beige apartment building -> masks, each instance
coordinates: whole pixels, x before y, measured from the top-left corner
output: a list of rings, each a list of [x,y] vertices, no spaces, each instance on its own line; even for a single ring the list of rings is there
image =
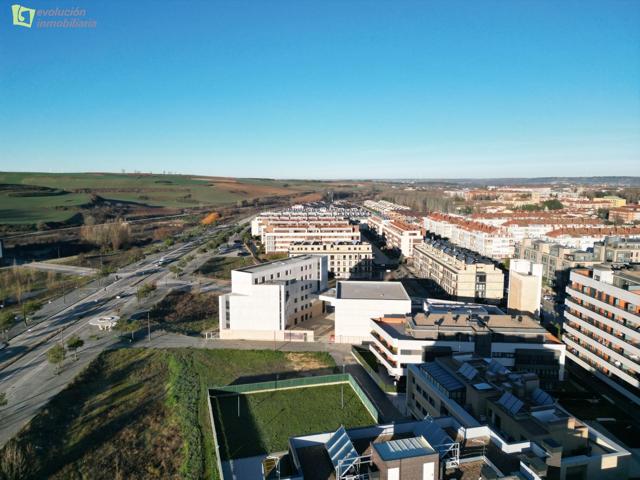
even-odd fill
[[[491,260],[476,253],[456,246],[445,240],[429,240],[424,243],[414,247],[413,262],[415,271],[419,277],[430,279],[437,283],[446,293],[458,300],[471,301],[482,299],[492,301],[498,301],[503,298],[504,290],[504,274]]]
[[[515,258],[528,260],[535,264],[542,264],[542,275],[543,285],[556,288],[562,290],[568,281],[569,272],[572,268],[593,266],[601,261],[595,258],[593,253],[576,249],[545,241],[526,238],[516,244],[515,251]]]
[[[321,255],[327,257],[329,272],[334,274],[335,278],[342,279],[367,279],[371,278],[373,266],[373,253],[371,243],[357,241],[347,242],[340,242],[325,244],[317,242],[299,242],[291,244],[289,250],[289,256],[292,257],[303,255]]]
[[[640,239],[633,239],[617,237],[607,237],[601,242],[596,242],[593,247],[594,251],[594,256],[602,262],[615,263],[640,263]]]

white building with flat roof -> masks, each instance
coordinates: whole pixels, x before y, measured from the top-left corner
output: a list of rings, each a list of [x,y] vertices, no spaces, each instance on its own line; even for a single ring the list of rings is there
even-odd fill
[[[509,278],[508,309],[520,312],[528,312],[534,314],[538,314],[540,309],[541,300],[543,269],[543,265],[534,263],[528,260],[518,259],[511,259],[509,266]]]
[[[327,261],[325,257],[305,255],[233,270],[231,275],[232,285],[231,293],[219,296],[220,338],[228,338],[272,340],[276,338],[284,338],[281,333],[321,312],[322,303],[318,301],[318,293],[327,289]]]
[[[403,315],[411,312],[411,299],[400,282],[358,281],[339,281],[336,287],[321,295],[319,299],[328,302],[335,308],[335,342],[340,343],[359,343],[370,340],[371,319],[389,315],[399,314]]]
[[[387,370],[389,375],[398,378],[406,375],[408,365],[422,362],[427,358],[443,355],[462,354],[474,354],[487,358],[494,359],[507,367],[513,367],[537,373],[547,382],[564,379],[565,345],[549,333],[536,321],[527,315],[507,315],[496,306],[429,299],[425,303],[423,313],[381,316],[370,320],[370,350]]]

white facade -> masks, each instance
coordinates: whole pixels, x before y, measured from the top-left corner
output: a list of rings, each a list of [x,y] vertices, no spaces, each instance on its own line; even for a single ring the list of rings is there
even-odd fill
[[[335,308],[335,342],[340,343],[357,343],[370,340],[371,319],[396,314],[404,315],[411,311],[411,300],[400,282],[343,281],[339,281],[336,288],[320,296],[321,300],[328,302]]]
[[[508,308],[522,312],[527,312],[537,314],[540,309],[542,290],[543,265],[533,263],[527,260],[519,259],[511,259],[509,267],[509,281]]]
[[[595,266],[590,270],[573,270],[570,275],[570,285],[565,289],[567,293],[563,340],[566,344],[568,357],[584,368],[592,372],[603,381],[636,403],[640,405],[640,276]]]
[[[275,332],[282,331],[312,317],[318,306],[318,293],[327,288],[327,259],[319,256],[302,256],[271,262],[232,271],[232,292],[219,297],[220,338],[238,338],[237,332]],[[247,333],[248,338],[255,338]]]
[[[411,224],[399,220],[395,220],[380,216],[372,215],[367,221],[369,228],[385,239],[388,248],[394,248],[400,251],[406,257],[411,257],[413,254],[413,248],[423,242],[423,236],[419,225]]]
[[[370,350],[385,367],[391,376],[400,377],[406,375],[407,365],[423,363],[426,350],[449,348],[453,354],[478,353],[478,344],[483,342],[483,338],[490,340],[484,355],[494,359],[507,367],[514,367],[516,363],[516,353],[528,350],[546,352],[550,362],[553,357],[559,380],[564,379],[565,351],[566,347],[532,319],[526,316],[516,316],[506,315],[494,306],[438,301],[426,306],[430,311],[403,318],[399,316],[390,316],[370,321],[371,339]],[[484,319],[481,325],[474,318]]]
[[[424,228],[429,232],[448,239],[453,244],[476,252],[484,256],[494,259],[512,258],[514,251],[514,238],[510,235],[501,233],[497,227],[467,220],[462,216],[438,214],[432,214],[424,218]]]

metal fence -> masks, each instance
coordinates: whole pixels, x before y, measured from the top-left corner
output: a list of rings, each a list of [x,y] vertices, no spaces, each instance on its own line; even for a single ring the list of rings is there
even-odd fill
[[[343,373],[341,374],[335,374],[268,381],[234,385],[216,386],[209,389],[209,395],[216,397],[242,394],[246,394],[278,390],[298,388],[344,383],[348,383],[357,395],[360,400],[372,416],[377,423],[379,420],[379,413],[377,409],[357,382],[350,374]]]

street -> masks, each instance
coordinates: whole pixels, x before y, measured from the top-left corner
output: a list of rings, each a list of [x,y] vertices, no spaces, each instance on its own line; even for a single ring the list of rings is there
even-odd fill
[[[196,240],[177,245],[163,252],[151,255],[140,261],[125,267],[103,279],[98,279],[47,304],[36,314],[29,325],[20,324],[11,329],[9,342],[0,352],[0,392],[6,393],[7,405],[0,410],[0,447],[12,437],[55,395],[59,392],[85,367],[104,350],[122,345],[121,336],[115,332],[99,332],[97,328],[87,325],[95,317],[130,314],[141,307],[136,297],[137,288],[144,283],[155,283],[160,296],[173,289],[198,287],[205,291],[221,291],[225,286],[190,278],[176,278],[169,270],[171,263],[195,251],[203,242]],[[82,335],[86,345],[80,349],[77,360],[67,359],[59,375],[54,375],[54,367],[47,361],[47,351],[56,343],[65,343],[72,335]],[[220,225],[211,230],[215,232],[230,226]],[[161,258],[165,260],[160,267],[157,263]],[[200,261],[197,254],[192,262]]]

